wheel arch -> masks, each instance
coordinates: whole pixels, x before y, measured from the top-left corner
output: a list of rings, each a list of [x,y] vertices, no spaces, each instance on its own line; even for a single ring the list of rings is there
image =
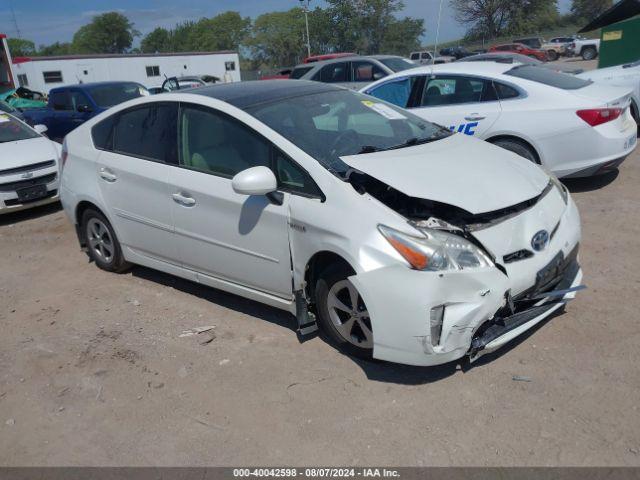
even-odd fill
[[[640,124],[640,112],[639,107],[634,98],[631,98],[631,112],[633,117],[636,122],[636,123]]]
[[[75,206],[74,217],[76,231],[81,247],[86,247],[86,240],[85,235],[81,226],[82,218],[85,211],[89,209],[93,209],[97,211],[103,215],[108,219],[108,217],[103,210],[99,207],[93,202],[89,200],[82,200]]]
[[[534,145],[529,141],[519,136],[511,134],[499,134],[493,136],[486,139],[486,141],[492,144],[499,140],[510,140],[518,142],[522,144],[531,150],[534,154],[536,158],[536,164],[541,165],[542,163],[540,154]]]
[[[315,303],[315,286],[322,272],[331,265],[341,264],[348,268],[355,274],[356,270],[352,264],[341,255],[333,251],[327,250],[323,250],[317,252],[309,258],[306,264],[304,276],[307,298],[311,299],[311,303]]]

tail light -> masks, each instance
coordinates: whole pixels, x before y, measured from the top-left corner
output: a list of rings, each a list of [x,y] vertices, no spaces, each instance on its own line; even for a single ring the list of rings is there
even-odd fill
[[[615,120],[621,115],[623,109],[619,108],[602,108],[598,109],[589,109],[576,111],[576,113],[580,118],[593,127]]]
[[[62,145],[61,158],[61,171],[64,167],[68,156],[68,151],[66,141],[64,141]]]

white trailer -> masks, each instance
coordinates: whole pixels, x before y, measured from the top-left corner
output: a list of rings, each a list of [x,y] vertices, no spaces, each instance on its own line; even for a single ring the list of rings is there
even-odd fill
[[[167,53],[159,54],[124,54],[78,55],[43,57],[14,57],[11,62],[12,80],[17,85],[48,94],[50,89],[61,86],[83,83],[106,81],[135,81],[147,87],[160,86],[166,77],[178,77],[190,75],[211,75],[217,77],[222,81],[240,81],[239,58],[237,52],[229,51],[214,52]]]

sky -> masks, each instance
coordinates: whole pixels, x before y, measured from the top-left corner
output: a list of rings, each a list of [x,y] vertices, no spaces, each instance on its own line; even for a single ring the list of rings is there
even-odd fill
[[[116,10],[128,16],[138,30],[144,35],[158,26],[169,28],[179,22],[213,16],[226,11],[239,11],[242,16],[249,16],[253,18],[265,12],[286,10],[299,4],[299,0],[184,0],[179,2],[175,0],[56,0],[2,0],[0,8],[0,31],[10,37],[18,36],[10,8],[12,4],[20,33],[22,38],[33,40],[38,45],[70,41],[76,30],[81,26],[89,22],[93,16],[106,12]],[[432,44],[435,38],[440,0],[404,0],[405,8],[401,15],[425,19],[426,34],[423,39],[423,44]],[[448,0],[444,0],[440,30],[439,41],[444,42],[462,37],[466,28],[456,22]],[[570,0],[559,0],[561,11],[567,11]],[[311,0],[311,8],[325,5],[324,0]]]

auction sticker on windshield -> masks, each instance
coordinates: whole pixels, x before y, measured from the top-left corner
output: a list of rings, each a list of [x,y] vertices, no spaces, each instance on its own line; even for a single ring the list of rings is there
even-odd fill
[[[6,115],[0,115],[0,123],[8,122],[10,120],[8,116]]]
[[[371,101],[367,100],[363,100],[362,104],[378,113],[388,119],[393,120],[404,120],[408,118],[403,115],[395,110],[384,104]]]

